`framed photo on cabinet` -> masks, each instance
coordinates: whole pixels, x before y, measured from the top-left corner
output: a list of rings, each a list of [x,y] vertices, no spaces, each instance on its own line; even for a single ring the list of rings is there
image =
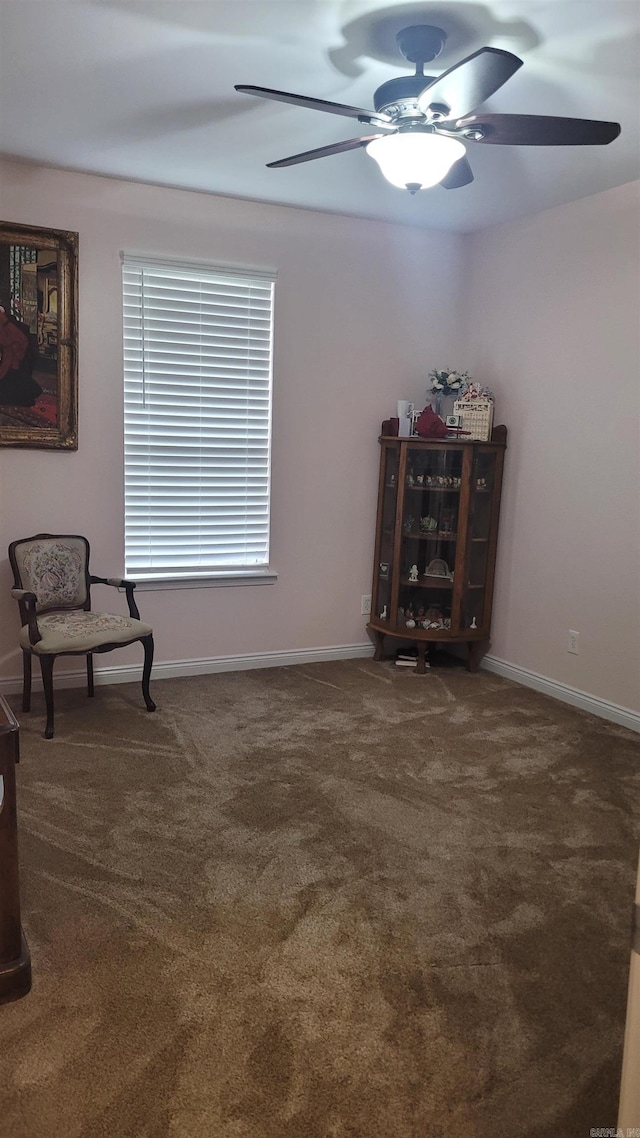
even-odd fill
[[[0,222],[0,446],[76,450],[77,446],[77,311],[78,287],[78,234],[74,232]]]

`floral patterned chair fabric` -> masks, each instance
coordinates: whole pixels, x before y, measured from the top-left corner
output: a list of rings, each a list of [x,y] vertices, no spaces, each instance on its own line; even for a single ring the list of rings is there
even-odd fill
[[[17,568],[24,590],[33,592],[37,598],[37,612],[52,608],[82,607],[87,599],[87,588],[86,577],[88,556],[83,539],[71,537],[59,540],[44,540],[36,538],[14,543]]]
[[[142,691],[147,710],[152,711],[156,709],[148,691],[153,657],[153,629],[141,620],[133,595],[135,583],[117,578],[95,577],[89,573],[89,543],[83,536],[39,534],[32,537],[15,541],[9,547],[9,557],[14,575],[12,594],[19,604],[22,627],[19,638],[23,654],[23,690],[22,711],[29,712],[31,696],[31,661],[33,654],[40,659],[47,711],[45,738],[53,738],[54,707],[53,698],[53,664],[58,655],[86,655],[88,694],[94,696],[93,653],[108,651],[140,640],[144,648]],[[91,611],[90,589],[93,584],[103,584],[125,589],[129,616]]]

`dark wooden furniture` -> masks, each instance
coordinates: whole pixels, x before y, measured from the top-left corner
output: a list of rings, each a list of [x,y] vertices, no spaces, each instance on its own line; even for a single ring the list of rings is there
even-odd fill
[[[154,649],[152,628],[141,621],[133,594],[135,583],[117,578],[96,577],[89,572],[89,542],[81,535],[55,535],[43,533],[12,542],[9,547],[9,559],[14,575],[13,597],[18,601],[21,621],[20,645],[23,652],[23,688],[22,711],[29,712],[31,699],[31,655],[39,658],[45,695],[47,718],[44,738],[53,738],[54,722],[53,671],[55,659],[61,655],[86,655],[88,696],[94,696],[93,654],[106,652],[139,641],[144,645],[142,693],[148,711],[155,711],[156,706],[150,696],[149,685]],[[98,584],[125,589],[129,615],[91,611],[91,586]]]
[[[626,1019],[617,1130],[619,1134],[630,1135],[636,1133],[640,1117],[640,1080],[637,1075],[640,1070],[640,862],[639,862],[636,882],[635,901],[633,909],[631,952]]]
[[[31,969],[29,952],[21,926],[19,888],[15,767],[19,754],[19,729],[17,721],[4,699],[0,695],[0,1003],[8,1002],[27,994],[31,986]]]
[[[489,639],[506,427],[495,427],[491,442],[382,437],[371,617],[367,627],[375,634],[375,659],[383,659],[385,636],[414,641],[417,647],[417,670],[425,673],[427,648],[431,642],[467,644],[469,670],[476,671]]]

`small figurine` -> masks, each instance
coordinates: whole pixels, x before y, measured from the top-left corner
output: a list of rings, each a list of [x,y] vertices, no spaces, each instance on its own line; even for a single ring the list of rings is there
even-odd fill
[[[417,484],[421,486],[423,485],[424,481],[424,476],[422,475],[418,475],[417,478]]]
[[[424,576],[430,577],[434,576],[452,579],[453,575],[449,568],[447,563],[443,559],[435,558],[425,567]]]
[[[381,613],[380,614],[380,619],[384,621],[388,620],[387,613],[387,606],[385,605]]]
[[[389,483],[391,487],[395,487],[396,480],[396,476],[393,472],[390,476],[390,481]]]
[[[409,573],[409,579],[412,583],[418,581],[418,569],[417,564],[413,564],[410,568]]]
[[[405,620],[405,627],[410,628],[414,628],[415,626],[415,622],[412,618],[408,618],[410,619]]]
[[[407,486],[412,487],[413,487],[414,483],[414,478],[413,474],[410,470],[406,477],[406,482]]]
[[[403,523],[403,530],[405,534],[409,534],[413,527],[415,519],[414,519],[413,515],[408,514]]]
[[[439,534],[446,535],[453,533],[453,521],[454,515],[452,510],[448,509],[443,509],[440,513],[440,517]]]
[[[469,626],[470,629],[475,629],[477,628],[476,617],[474,616],[470,625]]]

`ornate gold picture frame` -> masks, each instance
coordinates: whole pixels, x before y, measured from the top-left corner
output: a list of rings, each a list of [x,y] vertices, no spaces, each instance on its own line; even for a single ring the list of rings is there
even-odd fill
[[[77,450],[77,306],[78,284],[78,233],[0,222],[0,446]]]

